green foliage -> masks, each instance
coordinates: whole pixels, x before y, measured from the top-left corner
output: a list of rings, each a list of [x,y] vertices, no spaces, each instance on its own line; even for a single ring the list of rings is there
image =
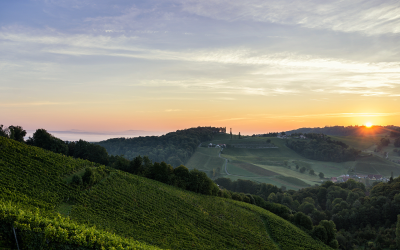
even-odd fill
[[[322,179],[324,178],[324,175],[321,171],[318,176]]]
[[[400,248],[400,214],[398,216],[397,214],[397,219],[396,234],[396,243],[398,248]]]
[[[294,227],[288,222],[284,221],[282,222],[276,219],[278,217],[269,217],[264,219],[266,226],[272,237],[276,242],[278,242],[281,249],[330,249],[329,247],[320,242],[316,243],[312,238],[303,231],[298,228]]]
[[[30,145],[42,148],[56,153],[60,153],[66,155],[68,155],[68,148],[67,144],[63,141],[55,137],[50,134],[44,129],[37,129],[33,135],[33,137],[27,140],[27,144]]]
[[[310,217],[301,212],[297,212],[294,216],[294,222],[295,224],[308,230],[312,230],[313,228],[312,222]]]
[[[69,153],[69,155],[74,157],[77,158],[88,160],[92,162],[95,162],[104,165],[108,165],[109,163],[109,157],[107,152],[105,148],[96,144],[88,142],[83,140],[80,140],[76,142],[72,142],[68,143]]]
[[[7,137],[8,139],[9,130],[7,128],[3,128],[3,126],[1,123],[0,128],[0,136],[3,137]]]
[[[71,184],[75,185],[80,186],[83,184],[82,177],[79,175],[75,175],[77,174],[73,175]]]
[[[360,151],[353,148],[349,148],[344,142],[332,140],[324,135],[316,134],[306,134],[306,138],[310,138],[306,141],[302,140],[288,140],[286,144],[288,147],[307,158],[315,160],[324,161],[342,162],[345,161],[355,160],[355,157],[359,155]]]
[[[321,240],[324,244],[327,244],[328,239],[327,232],[325,228],[326,227],[320,226],[322,225],[318,225],[314,227],[312,231],[312,236],[317,239]]]
[[[24,142],[24,136],[26,136],[26,132],[23,128],[19,126],[14,126],[12,125],[8,127],[9,131],[9,138],[15,140],[19,142]]]
[[[307,170],[305,169],[307,168],[304,167],[300,168],[299,172],[300,170],[300,173],[303,173]]]
[[[84,173],[82,177],[82,182],[87,186],[92,186],[96,184],[109,174],[110,171],[103,166],[99,166],[101,167],[90,167],[86,168]]]
[[[159,248],[145,244],[139,242],[131,239],[125,239],[110,233],[98,230],[94,227],[88,227],[84,225],[80,225],[72,221],[68,218],[64,218],[59,215],[52,218],[48,218],[42,217],[38,211],[32,212],[20,209],[10,203],[0,203],[0,224],[2,225],[0,235],[6,236],[5,240],[9,246],[15,248],[15,242],[14,235],[9,233],[14,226],[18,236],[19,249],[79,249],[77,250],[89,249],[160,249]]]
[[[32,205],[44,209],[54,209],[54,206],[65,199],[75,199],[78,194],[77,190],[64,182],[63,178],[70,175],[79,170],[93,164],[89,161],[76,159],[47,151],[37,147],[32,147],[22,143],[7,139],[4,137],[0,137],[0,169],[0,199],[10,200],[23,203],[27,205]],[[57,193],[52,191],[57,189]]]
[[[110,155],[124,155],[127,159],[132,159],[139,155],[147,155],[152,162],[167,162],[173,166],[176,167],[187,162],[201,142],[207,141],[211,140],[215,132],[214,128],[210,127],[198,127],[196,128],[192,128],[169,133],[162,136],[151,136],[131,138],[114,138],[99,142],[98,145],[104,147]]]

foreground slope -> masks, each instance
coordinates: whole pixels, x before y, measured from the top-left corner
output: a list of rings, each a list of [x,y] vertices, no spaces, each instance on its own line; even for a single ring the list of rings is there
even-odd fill
[[[119,247],[133,250],[136,243],[137,249],[145,249],[151,246],[174,249],[330,249],[325,245],[313,239],[305,233],[290,223],[264,209],[249,204],[221,198],[196,194],[141,177],[118,171],[112,171],[96,185],[86,189],[68,184],[66,180],[73,173],[93,165],[89,162],[66,157],[0,137],[0,206],[0,221],[9,223],[0,230],[0,241],[10,236],[11,225],[16,226],[18,235],[23,235],[28,224],[32,233],[39,233],[44,241],[62,243],[62,237],[53,237],[49,234],[43,233],[49,225],[58,225],[59,232],[64,232],[68,240],[66,244],[76,244],[70,238],[76,235],[76,228],[92,228],[90,235],[106,235],[92,247],[98,247],[101,242],[126,242]],[[86,235],[84,239],[88,247],[97,238]],[[62,211],[65,216],[69,215],[69,221],[53,215],[58,211]],[[35,223],[32,216],[48,223]]]

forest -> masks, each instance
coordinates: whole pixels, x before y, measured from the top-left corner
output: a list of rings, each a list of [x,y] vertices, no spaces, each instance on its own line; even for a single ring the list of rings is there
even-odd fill
[[[304,135],[308,140],[286,140],[286,146],[290,148],[305,157],[311,159],[315,160],[324,161],[341,162],[354,160],[361,152],[353,148],[349,148],[349,146],[343,142],[332,140],[327,136],[323,134],[318,134],[313,133]]]
[[[367,189],[364,185],[351,179],[346,182],[337,184],[328,181],[319,186],[305,188],[298,191],[290,190],[284,192],[280,189],[271,185],[261,184],[246,180],[242,180],[232,181],[226,178],[220,178],[216,180],[220,187],[237,192],[245,192],[253,195],[257,195],[269,202],[281,204],[289,208],[293,214],[301,212],[310,217],[314,226],[318,225],[321,220],[332,220],[335,224],[338,231],[336,238],[338,241],[341,249],[354,249],[356,245],[364,248],[362,249],[396,249],[396,234],[399,241],[400,232],[396,232],[396,222],[399,223],[398,216],[400,209],[400,177],[395,178],[391,178],[388,183],[377,183],[373,186]],[[397,225],[397,230],[400,230],[400,225]]]

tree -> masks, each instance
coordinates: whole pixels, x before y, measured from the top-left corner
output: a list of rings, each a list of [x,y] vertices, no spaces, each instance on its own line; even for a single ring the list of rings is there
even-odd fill
[[[397,220],[396,235],[396,243],[398,248],[400,248],[400,214],[398,215],[397,216]]]
[[[338,242],[337,244],[336,237],[336,226],[334,222],[333,221],[323,220],[322,220],[319,225],[323,226],[326,230],[327,234],[327,241],[330,246],[336,249],[337,247],[338,249]],[[336,242],[334,242],[335,240]]]
[[[300,173],[303,173],[307,170],[305,169],[307,168],[303,167],[301,168],[300,169]]]
[[[185,189],[186,189],[189,181],[190,175],[188,168],[183,165],[181,165],[179,166],[173,170],[173,173],[175,178],[174,185],[180,188]]]
[[[26,136],[26,132],[23,128],[19,126],[15,126],[11,125],[10,127],[9,125],[9,138],[20,142],[24,142],[24,137]]]
[[[310,217],[301,212],[297,212],[294,217],[294,221],[296,225],[300,226],[306,228],[304,229],[312,230],[313,226],[312,225],[312,221]]]
[[[68,155],[69,149],[68,144],[67,144],[63,141],[60,139],[53,136],[44,129],[38,129],[34,132],[33,136],[28,139],[26,143],[30,145],[42,148],[56,153],[60,153],[66,155]]]
[[[311,175],[315,175],[315,174],[314,170],[310,169],[312,170],[309,170],[309,174]]]
[[[142,171],[142,167],[143,159],[140,155],[138,156],[133,159],[132,160],[129,165],[130,171],[131,173],[136,174],[137,174]]]
[[[8,139],[9,135],[9,129],[7,128],[3,129],[3,125],[0,125],[0,136],[7,137]]]
[[[321,171],[318,176],[322,179],[324,178],[324,175]]]
[[[319,225],[314,227],[312,232],[312,236],[320,240],[324,243],[326,244],[328,243],[327,240],[328,239],[327,234],[325,227]]]

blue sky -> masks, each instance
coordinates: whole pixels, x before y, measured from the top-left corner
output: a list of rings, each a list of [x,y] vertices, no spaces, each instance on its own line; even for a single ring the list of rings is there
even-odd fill
[[[133,129],[153,131],[167,131],[201,125],[234,127],[245,133],[283,130],[307,126],[343,125],[372,123],[379,124],[393,124],[400,120],[398,111],[400,90],[400,1],[259,1],[213,0],[191,1],[109,1],[17,0],[0,2],[0,105],[1,123],[7,125],[18,124],[30,129],[44,127],[50,130],[121,131]]]

